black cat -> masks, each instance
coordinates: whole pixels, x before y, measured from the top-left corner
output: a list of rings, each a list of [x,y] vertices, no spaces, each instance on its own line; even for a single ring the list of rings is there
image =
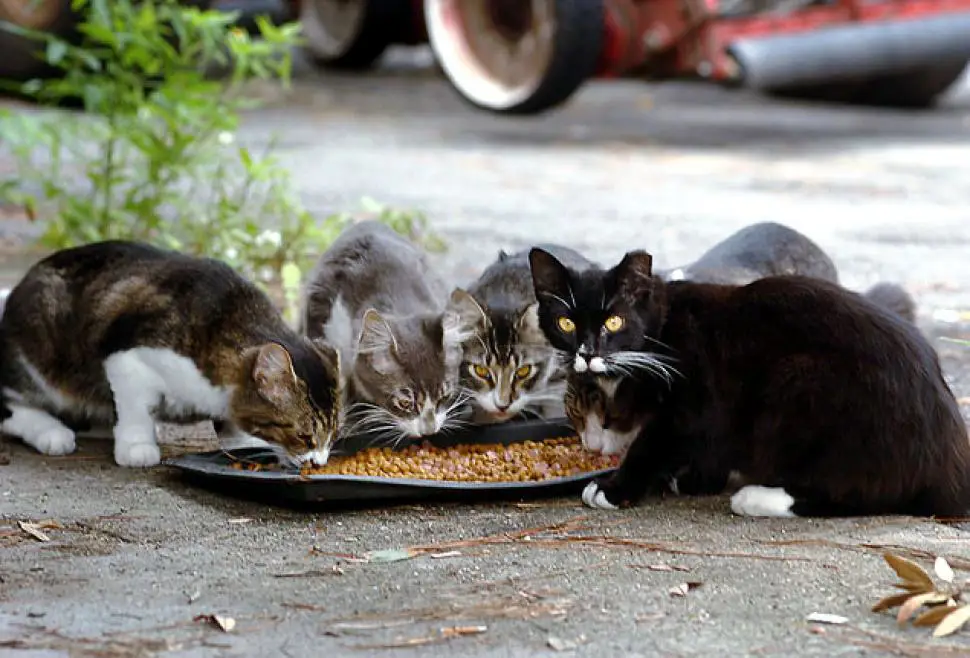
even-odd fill
[[[945,382],[936,353],[913,325],[866,298],[829,282],[798,276],[768,277],[743,286],[664,281],[652,274],[652,256],[642,251],[629,252],[615,268],[574,272],[542,249],[532,249],[530,257],[541,328],[553,346],[567,355],[574,371],[608,384],[631,371],[641,374],[637,394],[630,399],[646,419],[618,471],[589,484],[582,498],[591,507],[610,509],[633,503],[686,469],[693,471],[698,490],[714,492],[724,487],[729,471],[736,470],[748,484],[731,498],[731,509],[738,514],[757,516],[843,516],[877,514],[954,515],[970,510],[970,442],[955,399]]]

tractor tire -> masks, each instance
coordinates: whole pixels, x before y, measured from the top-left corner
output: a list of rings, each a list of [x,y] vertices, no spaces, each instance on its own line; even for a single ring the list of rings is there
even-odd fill
[[[777,97],[864,106],[903,109],[931,109],[939,97],[960,77],[967,65],[963,60],[944,61],[931,68],[924,68],[866,80],[800,87],[772,89],[769,93]]]
[[[75,28],[78,16],[71,10],[71,0],[0,0],[0,21],[5,21],[24,28],[49,32],[64,38],[73,38],[76,34]],[[0,78],[22,82],[35,78],[50,77],[57,74],[57,69],[47,64],[44,58],[45,46],[44,42],[17,35],[0,28]]]
[[[603,0],[424,0],[424,12],[430,45],[449,83],[465,101],[479,109],[501,114],[532,115],[541,113],[564,104],[584,82],[595,75],[605,32],[605,10]]]
[[[358,71],[373,68],[388,46],[395,42],[398,34],[410,25],[412,0],[303,0],[300,4],[299,18],[307,44],[304,50],[311,61],[319,67],[339,70]]]

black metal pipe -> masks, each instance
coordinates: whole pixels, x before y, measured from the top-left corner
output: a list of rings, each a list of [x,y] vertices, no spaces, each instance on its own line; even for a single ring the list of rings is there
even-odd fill
[[[736,82],[744,86],[761,89],[861,80],[929,67],[953,60],[970,61],[970,12],[956,12],[925,18],[887,22],[857,23],[799,33],[737,40],[726,51],[737,62],[739,69]]]

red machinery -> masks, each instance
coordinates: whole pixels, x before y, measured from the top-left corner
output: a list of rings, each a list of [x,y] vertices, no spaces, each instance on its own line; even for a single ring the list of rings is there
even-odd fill
[[[902,107],[927,107],[959,77],[970,57],[970,0],[290,0],[303,22],[314,58],[322,65],[356,69],[367,68],[390,43],[430,44],[445,75],[462,97],[479,108],[499,113],[535,114],[560,105],[590,77],[634,76],[657,80],[692,77],[799,97]]]

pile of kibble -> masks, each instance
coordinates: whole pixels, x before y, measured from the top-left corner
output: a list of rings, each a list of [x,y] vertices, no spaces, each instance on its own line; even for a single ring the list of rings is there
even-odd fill
[[[334,456],[326,465],[317,467],[306,466],[300,471],[306,475],[338,474],[446,481],[481,482],[528,482],[568,476],[615,467],[618,463],[618,457],[601,455],[586,451],[576,436],[518,443],[508,445],[484,444],[459,445],[448,448],[438,448],[427,442],[412,445],[400,450],[388,448],[368,448],[349,456]]]

